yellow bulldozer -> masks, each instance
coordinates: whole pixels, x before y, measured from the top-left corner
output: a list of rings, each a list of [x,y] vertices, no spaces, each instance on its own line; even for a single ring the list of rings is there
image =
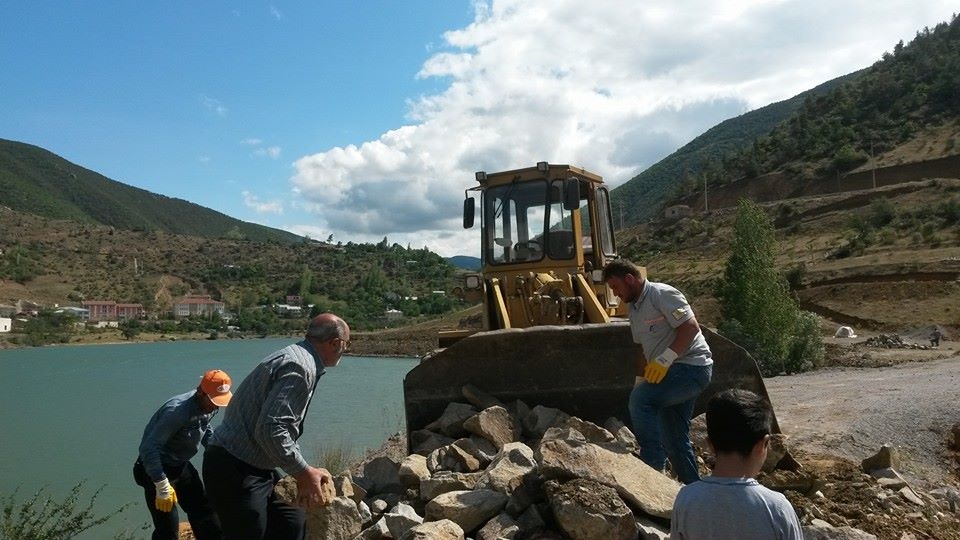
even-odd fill
[[[633,386],[639,345],[634,345],[626,317],[627,309],[601,279],[604,265],[617,257],[609,192],[601,177],[578,167],[541,162],[533,167],[494,173],[476,172],[477,186],[467,190],[464,205],[464,228],[473,228],[477,209],[474,194],[479,194],[482,271],[465,275],[463,285],[455,292],[469,300],[482,302],[482,330],[452,330],[439,333],[439,349],[428,355],[406,375],[403,385],[408,436],[439,417],[449,402],[463,400],[462,388],[470,384],[506,403],[519,399],[531,406],[545,405],[602,425],[611,416],[626,420],[628,396]],[[744,388],[768,396],[756,362],[743,349],[709,329],[702,327],[715,361],[712,382],[700,397],[694,415],[700,414],[710,396],[730,387]],[[774,431],[780,431],[774,418]]]

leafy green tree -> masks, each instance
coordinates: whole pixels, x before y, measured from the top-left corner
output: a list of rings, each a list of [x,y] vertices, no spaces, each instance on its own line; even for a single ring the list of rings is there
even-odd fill
[[[23,328],[26,345],[37,346],[55,343],[68,343],[76,321],[75,317],[66,313],[59,313],[49,310],[43,310],[35,317],[28,319]]]
[[[804,318],[790,294],[787,282],[775,267],[776,245],[772,223],[762,209],[750,200],[740,200],[734,226],[735,236],[731,254],[726,264],[725,272],[717,290],[724,319],[720,326],[721,332],[748,350],[754,357],[765,375],[801,371],[812,367],[819,358],[803,356],[808,351],[815,351],[818,343],[822,346],[817,328],[809,325],[808,319]]]
[[[141,333],[142,326],[139,320],[135,319],[128,319],[120,324],[121,333],[126,340],[131,340],[137,337]]]

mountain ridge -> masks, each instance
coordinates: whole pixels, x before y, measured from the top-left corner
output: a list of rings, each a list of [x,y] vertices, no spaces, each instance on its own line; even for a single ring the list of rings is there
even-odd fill
[[[66,219],[83,223],[96,223],[127,230],[160,231],[176,234],[186,234],[212,238],[223,237],[248,238],[253,240],[291,243],[301,241],[303,237],[289,232],[243,221],[185,200],[158,194],[120,182],[71,162],[49,150],[24,142],[0,139],[0,204],[16,210],[54,219]]]

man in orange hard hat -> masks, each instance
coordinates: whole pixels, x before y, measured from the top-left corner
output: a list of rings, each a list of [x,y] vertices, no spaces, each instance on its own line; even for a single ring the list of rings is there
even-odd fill
[[[142,486],[154,526],[153,540],[176,540],[179,536],[179,517],[176,507],[178,503],[186,513],[197,540],[217,540],[222,538],[220,523],[206,496],[200,475],[189,461],[197,452],[201,444],[205,446],[212,433],[210,422],[220,407],[226,406],[232,397],[230,377],[223,370],[210,370],[205,373],[196,389],[170,398],[153,414],[144,431],[133,471],[137,484]]]

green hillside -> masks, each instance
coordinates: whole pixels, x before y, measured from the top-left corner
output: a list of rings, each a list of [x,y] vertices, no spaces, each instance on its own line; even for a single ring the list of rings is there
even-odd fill
[[[807,99],[827,94],[839,86],[860,76],[862,71],[831,80],[790,99],[771,104],[720,123],[625,183],[612,191],[611,196],[613,208],[623,208],[623,225],[628,226],[642,222],[656,215],[666,202],[678,192],[684,183],[691,184],[701,175],[711,170],[712,164],[725,156],[748,147],[758,138],[769,133],[772,129],[796,112]]]
[[[0,139],[0,204],[15,210],[51,218],[106,225],[125,230],[144,231],[159,231],[212,238],[228,237],[289,243],[301,240],[299,236],[288,232],[241,221],[190,202],[157,194],[121,183],[74,164],[42,148],[19,142]]]
[[[330,310],[347,317],[356,328],[383,327],[385,309],[402,309],[408,323],[419,315],[437,315],[458,307],[450,295],[432,292],[453,290],[457,270],[440,256],[425,249],[409,249],[385,240],[377,244],[330,244],[312,241],[286,243],[180,235],[157,231],[130,231],[102,225],[51,219],[0,207],[0,304],[14,305],[22,299],[52,308],[53,304],[78,306],[82,300],[104,300],[142,304],[150,316],[164,318],[171,309],[174,300],[185,295],[207,295],[226,304],[231,313],[256,312],[269,305],[287,303],[286,295],[297,295],[320,310]]]
[[[755,179],[764,178],[769,192],[798,195],[813,183],[833,182],[860,166],[871,168],[951,158],[959,153],[956,125],[960,114],[960,19],[954,17],[951,22],[923,29],[909,45],[898,43],[873,66],[834,80],[784,102],[778,103],[721,123],[613,192],[614,201],[623,201],[628,225],[650,218],[671,201],[690,202],[702,197],[704,184],[713,189],[727,187],[735,182],[747,184],[730,190],[751,197],[749,184]],[[935,166],[948,169],[954,166],[947,162]],[[726,205],[736,204],[734,198],[727,196]]]
[[[924,29],[906,46],[901,42],[858,77],[819,97],[805,99],[802,106],[788,120],[750,146],[715,163],[716,173],[707,180],[717,184],[774,172],[782,172],[787,180],[795,183],[843,174],[868,161],[872,156],[891,151],[937,127],[954,124],[960,116],[960,18],[955,16],[951,22]],[[934,158],[960,153],[955,141],[947,141]]]

